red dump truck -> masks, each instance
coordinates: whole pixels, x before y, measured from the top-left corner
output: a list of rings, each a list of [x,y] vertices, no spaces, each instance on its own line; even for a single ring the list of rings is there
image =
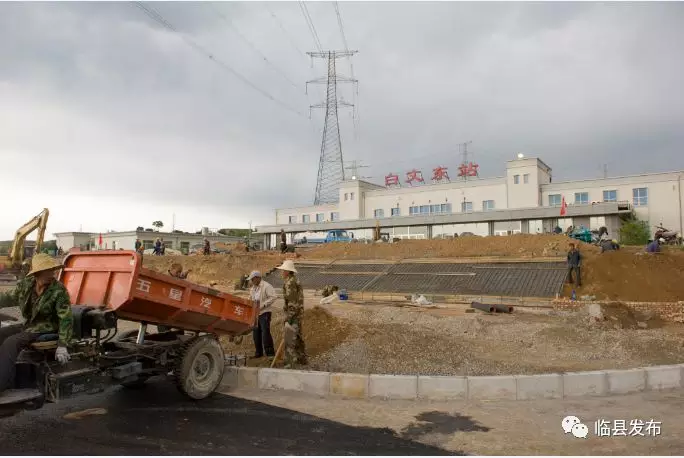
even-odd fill
[[[0,394],[0,413],[11,414],[20,410],[40,408],[46,402],[54,402],[76,395],[101,391],[108,385],[116,384],[131,388],[143,387],[148,378],[159,375],[171,376],[180,390],[192,399],[204,399],[216,390],[223,376],[225,357],[218,339],[219,335],[238,336],[250,333],[259,314],[251,301],[143,268],[140,256],[133,251],[112,251],[72,253],[66,256],[59,278],[70,294],[74,323],[73,343],[70,347],[71,361],[63,366],[55,361],[57,334],[43,335],[19,355],[15,388]],[[139,322],[137,330],[118,332],[118,319]],[[148,325],[162,325],[172,329],[165,332],[153,332]]]

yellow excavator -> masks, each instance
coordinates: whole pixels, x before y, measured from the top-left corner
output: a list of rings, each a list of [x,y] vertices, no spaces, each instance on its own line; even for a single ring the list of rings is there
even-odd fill
[[[0,269],[0,274],[12,276],[18,276],[26,274],[30,265],[26,256],[25,243],[27,236],[35,230],[38,230],[34,253],[39,253],[43,245],[46,228],[49,215],[49,211],[46,207],[42,212],[35,216],[17,230],[5,264],[7,269]]]

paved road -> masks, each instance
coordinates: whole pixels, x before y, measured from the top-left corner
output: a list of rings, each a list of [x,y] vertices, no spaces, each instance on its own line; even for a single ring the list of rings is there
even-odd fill
[[[388,428],[351,426],[292,410],[226,395],[218,395],[200,402],[189,401],[177,391],[171,383],[160,381],[150,384],[145,390],[135,391],[116,388],[104,393],[58,404],[47,405],[43,410],[22,413],[14,417],[0,419],[0,441],[3,455],[282,455],[286,454],[327,455],[417,455],[439,455],[454,454],[433,446],[421,444],[399,436]],[[73,420],[62,418],[67,413],[90,408],[105,408],[107,413]]]

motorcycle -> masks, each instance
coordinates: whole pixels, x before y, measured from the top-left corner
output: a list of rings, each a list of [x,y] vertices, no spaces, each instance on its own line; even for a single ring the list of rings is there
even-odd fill
[[[656,230],[654,237],[655,240],[663,239],[665,244],[672,245],[682,245],[682,236],[675,231],[671,231],[666,228],[662,226],[655,226]]]

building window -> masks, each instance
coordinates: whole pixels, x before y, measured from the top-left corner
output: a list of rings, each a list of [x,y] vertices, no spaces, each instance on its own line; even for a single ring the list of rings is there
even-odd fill
[[[604,190],[603,193],[603,201],[606,202],[617,202],[617,191],[615,190]]]
[[[350,195],[350,200],[354,200],[354,192],[351,192]]]
[[[310,215],[302,215],[302,222],[305,223],[309,223],[310,221]]]
[[[154,247],[154,241],[152,240],[143,240],[143,248],[144,250],[151,249]]]
[[[486,200],[482,202],[482,207],[483,211],[490,211],[495,209],[495,204],[493,200]]]
[[[392,217],[396,216],[400,216],[400,208],[398,207],[394,207],[396,208],[391,208],[391,215]]]
[[[516,185],[520,183],[520,175],[514,175],[513,180],[514,178],[514,184],[516,184]]]
[[[640,206],[648,206],[648,188],[633,188],[633,204],[635,207]]]
[[[462,202],[461,206],[462,210],[460,211],[465,212],[471,212],[473,211],[473,207],[472,202]]]
[[[331,212],[330,215],[330,220],[333,221],[338,221],[339,219],[339,213],[337,212]]]
[[[412,216],[422,214],[422,215],[429,214],[444,214],[452,212],[452,204],[448,203],[443,204],[425,205],[419,206],[415,206],[409,207],[409,215]]]
[[[296,224],[297,221],[297,217],[295,216],[289,216],[289,224]]]
[[[524,174],[523,177],[523,182],[524,184],[528,184],[529,182],[529,174]]]
[[[549,195],[548,198],[549,202],[549,206],[560,206],[562,202],[562,198],[560,194],[555,194],[553,195]]]
[[[349,194],[347,193],[345,193],[344,196],[344,201],[348,201]]]
[[[384,210],[382,209],[375,209],[374,212],[374,217],[379,218],[383,218],[384,216]]]
[[[588,204],[589,202],[589,197],[588,192],[581,192],[579,193],[575,193],[575,204]]]
[[[317,213],[316,216],[316,221],[317,223],[321,223],[324,222],[324,213]]]
[[[452,207],[451,203],[446,203],[448,204],[442,204],[440,205],[441,209],[441,213],[451,213],[452,211]]]

